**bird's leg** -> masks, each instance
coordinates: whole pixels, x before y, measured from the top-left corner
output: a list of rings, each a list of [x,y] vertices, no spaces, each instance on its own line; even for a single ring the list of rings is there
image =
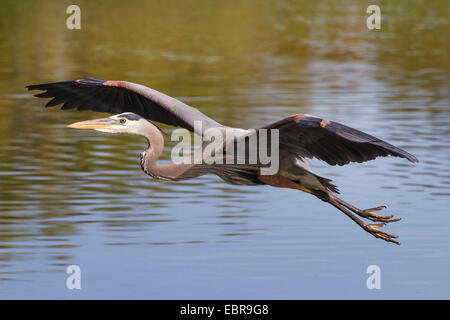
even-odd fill
[[[280,176],[264,176],[262,175],[258,178],[265,183],[277,187],[286,187],[300,190],[304,192],[309,193],[315,196],[323,201],[331,204],[341,211],[356,223],[363,229],[375,237],[382,239],[386,241],[394,243],[399,245],[400,243],[394,239],[398,238],[397,237],[379,229],[385,225],[385,223],[367,224],[363,221],[350,212],[342,203],[340,203],[338,198],[334,196],[330,193],[322,190],[311,189],[284,177]],[[391,221],[397,221],[396,219]]]
[[[367,224],[365,223],[350,212],[340,203],[336,199],[336,197],[332,197],[324,198],[326,197],[321,197],[322,200],[327,202],[331,204],[341,211],[349,217],[363,229],[367,232],[373,235],[374,237],[382,239],[386,241],[394,243],[398,245],[401,244],[397,241],[393,239],[398,237],[390,234],[379,229],[385,225],[385,223],[371,224]]]
[[[377,222],[393,222],[401,220],[401,218],[394,218],[393,215],[380,215],[373,212],[382,210],[386,208],[385,206],[381,206],[373,208],[361,210],[350,204],[330,194],[330,198],[334,200],[343,206],[349,209],[358,215],[369,220]]]

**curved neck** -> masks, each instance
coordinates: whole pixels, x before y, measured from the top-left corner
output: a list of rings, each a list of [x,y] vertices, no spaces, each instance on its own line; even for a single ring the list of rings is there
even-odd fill
[[[172,180],[184,179],[182,174],[192,165],[188,165],[181,163],[160,164],[158,161],[164,149],[164,139],[159,129],[149,122],[146,121],[139,133],[146,138],[149,144],[148,148],[143,152],[141,154],[141,167],[145,173],[157,179]]]
[[[157,177],[153,172],[152,168],[155,166],[163,151],[164,145],[164,139],[161,133],[154,125],[147,121],[145,121],[139,130],[139,134],[145,137],[148,143],[148,147],[145,151],[140,154],[141,158],[140,164],[143,171],[148,174],[152,176]]]
[[[149,122],[145,121],[145,124],[141,130],[140,134],[146,138],[148,142],[148,148],[141,155],[142,159],[141,160],[141,165],[147,164],[147,166],[156,163],[160,157],[163,151],[164,147],[164,139],[160,131],[153,125]],[[145,168],[143,167],[143,168],[145,172]]]

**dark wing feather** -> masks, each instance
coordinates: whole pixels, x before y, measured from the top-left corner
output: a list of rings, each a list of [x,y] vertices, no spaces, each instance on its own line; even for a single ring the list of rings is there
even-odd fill
[[[404,158],[414,163],[419,161],[416,157],[401,149],[373,136],[339,123],[307,115],[299,114],[281,120],[263,127],[259,129],[279,129],[280,147],[301,157],[306,157],[310,158],[314,157],[324,161],[331,165],[344,165],[350,162],[363,162],[371,160],[381,156],[383,157],[389,155]]]
[[[33,85],[27,86],[28,90],[43,90],[45,92],[34,95],[43,98],[54,98],[47,103],[46,107],[52,107],[63,103],[63,110],[76,108],[78,110],[89,110],[117,114],[125,112],[133,112],[142,116],[148,119],[174,126],[182,127],[191,131],[195,130],[194,121],[201,121],[202,128],[194,131],[201,135],[208,129],[212,127],[221,127],[221,125],[212,119],[206,116],[198,110],[162,93],[147,87],[129,82],[123,81],[110,81],[88,77],[83,78],[85,79]]]
[[[241,185],[261,185],[265,183],[258,179],[259,175],[259,169],[254,166],[245,165],[229,164],[197,164],[191,167],[173,180],[184,180],[208,174],[214,174],[220,177],[221,179],[230,184]]]

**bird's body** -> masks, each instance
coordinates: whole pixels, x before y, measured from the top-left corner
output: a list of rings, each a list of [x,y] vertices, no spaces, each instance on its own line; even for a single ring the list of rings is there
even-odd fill
[[[28,86],[29,90],[46,90],[37,97],[53,98],[46,106],[53,106],[63,103],[62,109],[91,110],[118,114],[108,118],[71,124],[71,128],[88,129],[117,133],[128,133],[142,135],[148,140],[149,146],[141,155],[140,163],[144,172],[157,179],[174,181],[190,179],[206,174],[215,174],[228,183],[243,185],[269,185],[275,187],[296,189],[309,193],[334,206],[348,216],[366,231],[378,238],[398,244],[394,236],[379,229],[384,223],[400,220],[391,216],[379,215],[374,212],[385,208],[383,207],[361,210],[336,197],[337,187],[328,179],[314,174],[305,158],[317,158],[331,165],[344,165],[350,162],[362,162],[389,155],[405,158],[412,162],[417,162],[416,158],[405,151],[379,139],[357,130],[335,122],[304,114],[294,115],[254,130],[227,127],[206,116],[198,110],[162,93],[144,86],[124,81],[110,81],[91,78],[80,80],[70,81]],[[206,138],[212,131],[224,135],[231,133],[232,139],[224,139],[219,150],[214,153],[225,159],[233,157],[232,161],[211,162],[202,152],[201,161],[196,161],[196,153],[176,163],[164,164],[158,162],[164,147],[164,138],[159,129],[146,119],[184,128]],[[251,162],[247,153],[240,163],[232,151],[241,143],[250,149],[251,141],[256,142],[258,152],[266,148],[272,156],[276,145],[278,153],[277,170],[268,174],[264,171],[268,164],[261,161]],[[263,135],[277,131],[277,141],[261,140]],[[364,218],[381,223],[375,224],[367,224],[355,216],[351,211]],[[210,142],[204,142],[202,147],[208,148]]]

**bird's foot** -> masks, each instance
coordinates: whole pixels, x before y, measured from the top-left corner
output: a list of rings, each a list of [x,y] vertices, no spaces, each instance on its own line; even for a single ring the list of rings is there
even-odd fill
[[[395,244],[400,245],[400,243],[395,240],[397,236],[391,234],[379,229],[386,225],[387,222],[392,222],[401,220],[399,218],[395,218],[391,215],[379,215],[374,212],[379,211],[385,208],[385,206],[381,206],[364,210],[359,209],[349,204],[338,198],[333,196],[331,197],[329,202],[349,217],[367,232],[376,237]],[[380,222],[375,224],[369,224],[364,222],[352,214],[347,210],[350,210],[362,217],[373,221]]]
[[[386,222],[384,223],[391,222],[395,222],[401,220],[401,218],[394,218],[393,215],[380,215],[375,213],[374,211],[380,211],[386,208],[386,206],[378,206],[378,207],[362,210],[357,211],[356,213],[362,217],[370,220],[376,222]]]
[[[384,224],[386,223],[381,223],[377,224],[368,224],[364,225],[363,229],[374,236],[374,237],[382,239],[388,242],[391,242],[400,245],[400,243],[394,239],[398,238],[397,236],[393,235],[379,229],[380,228],[386,225]]]

